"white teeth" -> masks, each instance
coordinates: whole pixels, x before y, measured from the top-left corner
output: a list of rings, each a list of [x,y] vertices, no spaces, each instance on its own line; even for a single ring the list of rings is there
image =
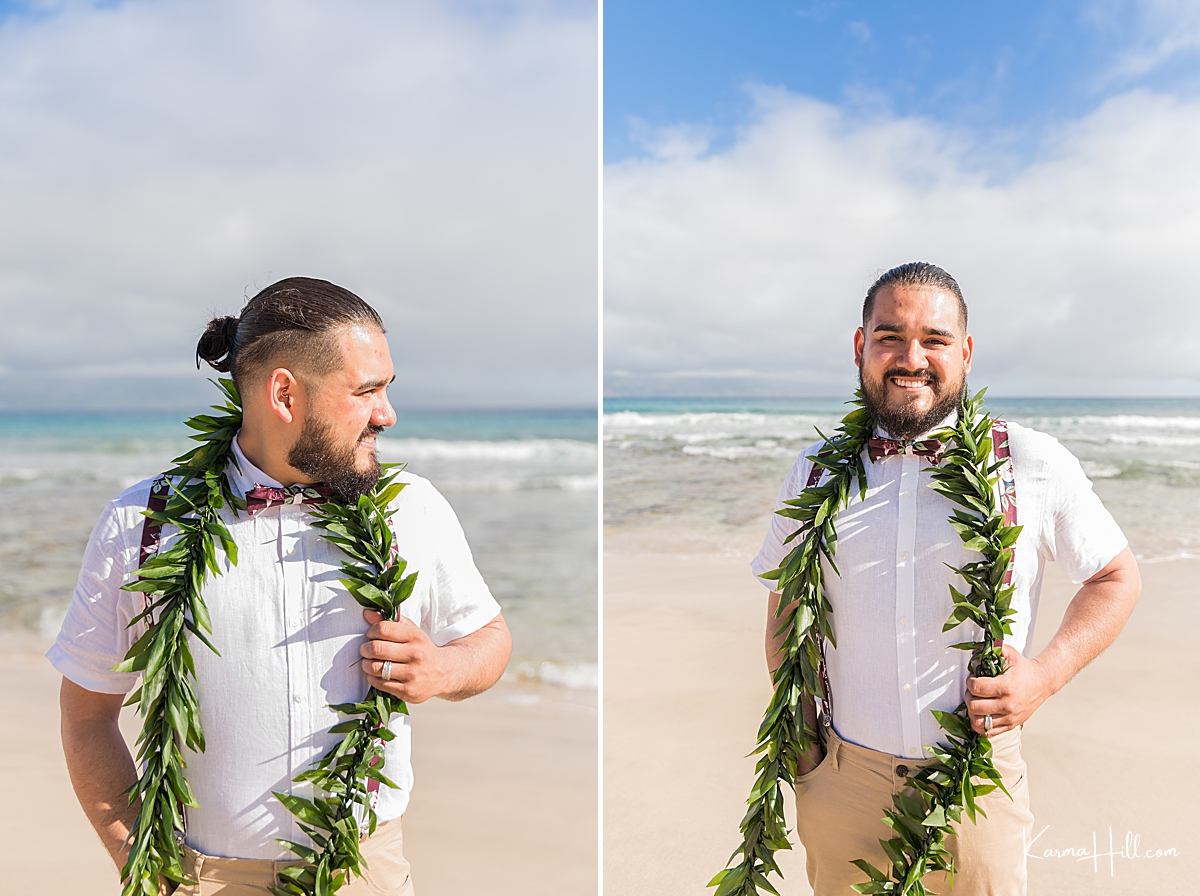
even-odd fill
[[[902,387],[917,387],[925,385],[929,382],[924,379],[910,379],[894,377],[893,382]]]

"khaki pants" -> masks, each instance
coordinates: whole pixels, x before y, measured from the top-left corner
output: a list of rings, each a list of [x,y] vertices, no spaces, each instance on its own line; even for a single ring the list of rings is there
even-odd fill
[[[843,741],[827,727],[826,757],[819,766],[796,781],[797,831],[807,853],[807,874],[816,896],[857,896],[850,886],[867,881],[867,876],[850,861],[863,858],[886,874],[891,866],[878,841],[894,834],[882,821],[884,810],[892,808],[892,795],[905,787],[906,776],[930,761],[902,759]],[[1020,729],[993,737],[993,761],[1013,799],[998,789],[976,800],[987,816],[974,825],[964,813],[956,834],[945,841],[956,862],[952,890],[945,874],[931,874],[924,879],[931,892],[956,896],[1023,896],[1026,892],[1025,844],[1032,825],[1025,765],[1020,752]]]
[[[185,846],[183,868],[197,884],[180,886],[175,892],[176,896],[269,896],[271,887],[278,884],[277,873],[279,869],[295,863],[286,861],[216,858],[203,855]],[[362,842],[361,851],[367,864],[363,878],[353,878],[338,891],[338,896],[413,896],[409,862],[404,858],[401,819],[396,819],[378,826],[374,834]]]

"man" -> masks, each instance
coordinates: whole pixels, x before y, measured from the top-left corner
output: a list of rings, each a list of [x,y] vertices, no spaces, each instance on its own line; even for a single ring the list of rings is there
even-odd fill
[[[817,763],[801,760],[796,789],[799,836],[806,849],[808,876],[817,896],[853,894],[852,885],[868,879],[851,861],[862,858],[886,872],[890,864],[878,841],[893,836],[881,819],[908,776],[931,758],[928,747],[946,739],[930,710],[954,711],[965,698],[973,729],[992,740],[995,764],[1014,799],[997,790],[980,799],[987,816],[974,825],[965,817],[948,844],[956,859],[955,896],[1025,893],[1024,838],[1032,820],[1019,740],[1022,723],[1115,639],[1137,600],[1141,586],[1135,560],[1122,533],[1094,493],[1077,460],[1051,437],[1011,423],[1008,428],[1020,538],[1016,541],[1012,631],[1003,648],[1007,671],[995,678],[968,678],[969,653],[950,646],[972,638],[969,624],[942,632],[953,609],[950,585],[964,586],[951,568],[976,559],[947,521],[956,505],[930,488],[932,463],[910,447],[955,419],[971,364],[973,344],[961,291],[952,276],[932,265],[913,262],[886,272],[868,291],[853,345],[863,396],[879,436],[899,443],[897,452],[872,461],[864,451],[868,488],[863,501],[856,496],[836,520],[838,574],[823,564],[838,648],[825,644],[832,709],[829,728],[819,722],[811,701],[804,716],[825,735]],[[1053,559],[1080,587],[1055,636],[1037,657],[1029,657],[1044,564]],[[783,544],[798,524],[777,515],[752,568],[757,576],[778,567],[794,545]],[[780,491],[780,502],[798,495],[808,485],[818,444],[803,451]],[[781,595],[771,591],[767,631],[767,661],[773,670],[782,641],[775,613]],[[949,882],[936,875],[926,881],[938,892],[950,892]]]
[[[187,811],[184,869],[200,883],[176,892],[241,896],[269,893],[283,864],[297,858],[277,841],[311,842],[272,791],[313,796],[293,780],[341,739],[328,731],[342,719],[329,705],[361,700],[371,686],[417,704],[436,696],[456,701],[486,690],[502,675],[512,644],[500,609],[477,571],[453,510],[426,480],[403,472],[404,488],[390,506],[398,552],[418,578],[395,623],[361,610],[337,579],[347,556],[311,524],[310,504],[269,502],[252,512],[220,512],[239,551],[236,566],[222,558],[220,575],[210,577],[201,591],[212,619],[212,641],[220,655],[192,641],[205,751],[183,749],[187,779],[200,805]],[[226,473],[234,494],[323,483],[341,500],[354,501],[377,482],[376,435],[397,420],[386,393],[395,373],[378,313],[355,295],[326,281],[292,277],[269,286],[249,301],[239,318],[214,319],[198,345],[198,358],[232,374],[242,398],[243,420]],[[117,726],[119,707],[140,676],[113,670],[143,631],[146,621],[128,625],[141,610],[140,595],[120,588],[135,578],[142,561],[150,479],[128,489],[108,505],[92,533],[72,605],[49,658],[64,677],[61,694],[63,744],[71,778],[81,805],[119,869],[125,864],[127,836],[138,809],[123,794],[139,776]],[[408,716],[392,718],[384,772],[398,787],[381,787],[377,801],[378,829],[361,847],[369,869],[339,891],[351,895],[412,893],[399,827],[412,784]],[[180,533],[167,525],[159,535],[164,551]]]

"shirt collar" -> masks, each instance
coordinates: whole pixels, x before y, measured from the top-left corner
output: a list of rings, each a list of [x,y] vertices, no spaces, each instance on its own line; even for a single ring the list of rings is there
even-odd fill
[[[907,441],[912,442],[927,439],[934,431],[955,425],[958,419],[958,415],[957,410],[953,411],[937,425]],[[880,427],[876,426],[875,431],[875,435],[885,439],[896,441],[893,437]]]
[[[278,488],[283,488],[282,484],[262,471],[248,460],[241,448],[237,436],[232,441],[233,457],[233,463],[226,469],[231,489],[235,495],[243,496],[257,485]]]

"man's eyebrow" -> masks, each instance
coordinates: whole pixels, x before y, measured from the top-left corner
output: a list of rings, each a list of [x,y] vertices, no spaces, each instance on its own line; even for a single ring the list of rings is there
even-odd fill
[[[359,391],[389,386],[397,378],[394,374],[390,380],[373,380],[361,384],[355,391]]]
[[[898,323],[880,323],[874,327],[872,332],[903,333],[906,327]],[[922,330],[925,335],[929,335],[938,336],[951,339],[955,338],[954,332],[949,330],[939,328],[927,327]]]

